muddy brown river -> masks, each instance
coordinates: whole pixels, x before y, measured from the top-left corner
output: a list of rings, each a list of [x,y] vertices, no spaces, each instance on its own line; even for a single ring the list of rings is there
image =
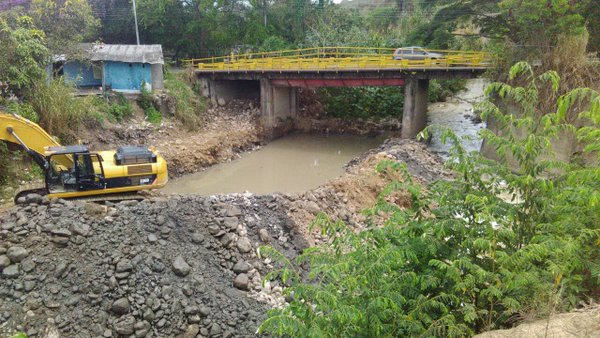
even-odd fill
[[[345,165],[353,158],[368,150],[376,147],[383,142],[383,138],[378,138],[344,135],[334,135],[294,134],[276,140],[253,152],[243,154],[242,157],[231,162],[219,164],[209,168],[205,171],[171,180],[162,191],[167,193],[211,195],[215,194],[240,193],[247,191],[257,194],[268,194],[276,192],[289,193],[301,192],[315,188],[343,174]]]
[[[185,176],[171,181],[162,191],[168,193],[206,195],[251,192],[257,194],[270,194],[275,192],[288,193],[295,193],[313,189],[343,174],[345,165],[353,158],[381,144],[385,137],[374,138],[346,135],[334,135],[330,136],[309,134],[294,134],[274,141],[256,151],[243,154],[239,159],[211,167],[202,172]],[[449,102],[431,103],[428,108],[428,123],[448,127],[461,137],[466,136],[472,138],[461,141],[467,151],[478,151],[482,143],[475,136],[486,124],[472,122],[473,112],[473,103],[482,101],[484,88],[488,83],[483,79],[468,80],[465,90],[460,92]],[[428,148],[446,158],[450,145],[441,143],[439,136],[435,132]]]

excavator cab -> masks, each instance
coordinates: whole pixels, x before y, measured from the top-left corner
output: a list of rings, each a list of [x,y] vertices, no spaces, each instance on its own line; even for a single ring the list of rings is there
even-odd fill
[[[98,154],[90,153],[85,146],[67,146],[65,147],[49,147],[48,150],[47,162],[49,167],[46,171],[46,186],[50,194],[103,189],[107,188],[102,161],[102,157]],[[65,156],[71,158],[73,165],[69,168],[62,165],[62,160]]]

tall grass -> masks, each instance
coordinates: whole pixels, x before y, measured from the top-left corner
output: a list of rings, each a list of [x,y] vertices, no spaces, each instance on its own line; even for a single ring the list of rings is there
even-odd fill
[[[174,117],[185,125],[189,130],[194,130],[200,127],[202,123],[202,115],[206,110],[206,103],[204,99],[193,90],[191,85],[187,79],[185,73],[181,73],[177,74],[169,72],[166,72],[164,85],[167,92],[175,101],[175,112]]]
[[[29,97],[29,102],[38,114],[41,126],[50,134],[58,137],[62,142],[73,143],[77,140],[78,133],[84,122],[97,120],[97,108],[92,97],[78,98],[74,96],[75,88],[67,84],[61,79],[57,79],[49,82],[40,81],[34,85],[33,94]]]

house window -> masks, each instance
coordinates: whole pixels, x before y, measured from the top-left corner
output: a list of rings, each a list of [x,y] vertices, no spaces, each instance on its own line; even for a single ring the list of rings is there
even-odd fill
[[[93,64],[92,66],[93,74],[93,78],[96,79],[102,79],[102,69],[101,65],[97,64]]]
[[[64,61],[60,61],[53,64],[53,76],[56,77],[64,76],[64,67],[65,63]]]

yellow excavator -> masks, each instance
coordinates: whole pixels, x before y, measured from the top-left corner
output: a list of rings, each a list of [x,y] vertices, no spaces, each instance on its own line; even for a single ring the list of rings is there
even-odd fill
[[[20,202],[20,198],[32,193],[46,195],[50,198],[74,198],[113,194],[125,194],[147,189],[155,189],[163,187],[168,181],[167,162],[155,151],[142,146],[123,146],[116,150],[91,152],[83,145],[62,146],[40,126],[18,115],[4,113],[0,111],[0,140],[20,145],[42,169],[44,173],[45,185],[33,189],[20,191],[15,197],[15,202]]]

